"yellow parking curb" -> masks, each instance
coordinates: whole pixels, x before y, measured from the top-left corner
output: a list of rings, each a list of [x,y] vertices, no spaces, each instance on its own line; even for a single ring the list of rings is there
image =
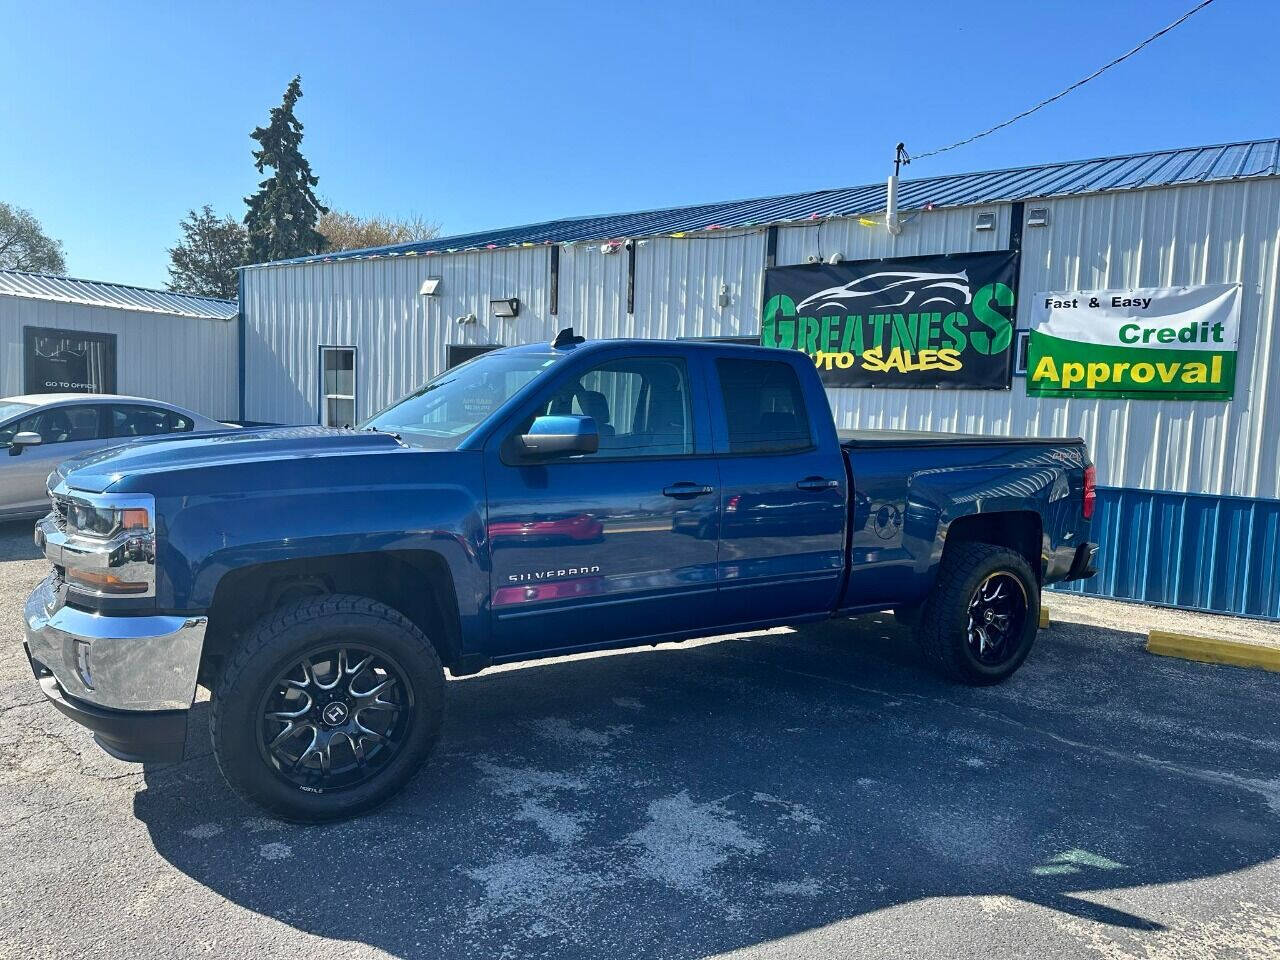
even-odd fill
[[[1205,638],[1150,629],[1146,649],[1153,654],[1209,663],[1220,663],[1280,672],[1280,648],[1239,641]]]
[[[1050,627],[1050,615],[1048,609],[1042,605],[1039,611],[1039,628],[1042,629]]]

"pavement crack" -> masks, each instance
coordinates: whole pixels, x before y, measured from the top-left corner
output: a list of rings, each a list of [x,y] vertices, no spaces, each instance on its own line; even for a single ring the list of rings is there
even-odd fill
[[[37,706],[41,704],[42,700],[36,699],[37,700],[20,701],[0,706],[0,715],[6,714],[14,710],[24,708]]]

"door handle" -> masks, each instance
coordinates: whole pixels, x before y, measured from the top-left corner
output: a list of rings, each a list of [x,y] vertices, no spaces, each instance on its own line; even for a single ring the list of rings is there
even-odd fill
[[[796,487],[802,490],[809,491],[817,491],[833,489],[839,486],[839,481],[834,479],[812,476],[796,482]]]
[[[689,499],[710,494],[714,491],[710,485],[699,484],[691,482],[680,482],[665,487],[662,492],[664,496],[680,499]]]

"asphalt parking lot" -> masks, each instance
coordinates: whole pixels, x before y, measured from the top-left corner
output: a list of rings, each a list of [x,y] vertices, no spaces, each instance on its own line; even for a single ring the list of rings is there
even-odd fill
[[[206,703],[197,704],[184,763],[148,770],[115,761],[40,700],[19,646],[21,601],[45,572],[23,525],[0,526],[0,957],[300,956],[304,957],[950,957],[1259,958],[1280,953],[1280,675],[1156,658],[1142,651],[1149,609],[1054,595],[1047,600],[1056,617],[1022,671],[1007,685],[984,691],[950,687],[924,671],[893,621],[877,618],[500,670],[450,683],[445,738],[434,762],[392,805],[359,821],[305,829],[269,820],[228,793],[208,753]],[[1232,621],[1229,628],[1278,638],[1277,627]],[[1219,618],[1193,618],[1202,633]]]

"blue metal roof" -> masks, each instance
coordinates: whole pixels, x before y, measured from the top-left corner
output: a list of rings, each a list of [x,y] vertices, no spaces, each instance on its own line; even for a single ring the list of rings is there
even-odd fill
[[[239,315],[236,301],[176,293],[107,282],[85,280],[52,275],[0,269],[0,295],[57,301],[202,319],[229,320]]]
[[[1280,175],[1280,138],[1187,148],[900,181],[899,205],[902,210],[962,206],[1091,193],[1274,176]],[[287,263],[405,255],[419,255],[546,244],[602,241],[873,214],[885,209],[885,183],[864,186],[621,214],[570,218],[381,247],[338,252],[278,262]]]

